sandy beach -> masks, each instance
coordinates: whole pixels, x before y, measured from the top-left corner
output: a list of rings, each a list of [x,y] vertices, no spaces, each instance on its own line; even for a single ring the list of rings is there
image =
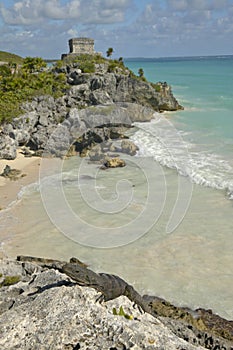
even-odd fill
[[[4,209],[12,202],[17,199],[17,195],[22,187],[34,182],[38,181],[39,175],[39,170],[41,158],[37,157],[26,157],[21,153],[20,148],[17,153],[17,157],[13,160],[9,160],[1,159],[0,162],[0,173],[2,173],[6,165],[8,165],[13,169],[17,169],[21,171],[21,175],[18,180],[13,181],[7,178],[0,176],[0,210]]]

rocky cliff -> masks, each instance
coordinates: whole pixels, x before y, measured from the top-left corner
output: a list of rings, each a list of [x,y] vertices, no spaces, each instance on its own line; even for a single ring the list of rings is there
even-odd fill
[[[0,349],[31,349],[54,349],[68,350],[75,349],[146,349],[169,350],[221,349],[232,350],[232,343],[222,338],[212,336],[205,332],[196,331],[192,325],[169,317],[153,316],[147,313],[141,313],[137,307],[133,307],[132,303],[126,297],[122,296],[104,303],[98,302],[99,292],[88,287],[82,287],[76,284],[65,274],[61,273],[54,269],[48,270],[29,262],[21,262],[10,260],[0,260]]]
[[[55,69],[54,74],[61,72],[65,73],[70,87],[62,97],[56,99],[50,96],[40,96],[33,99],[33,101],[25,103],[22,107],[25,113],[19,117],[13,119],[11,123],[3,125],[0,131],[0,158],[13,159],[16,157],[16,148],[23,145],[34,151],[44,151],[51,135],[56,131],[53,138],[55,150],[53,154],[57,156],[63,156],[69,142],[71,144],[81,135],[90,131],[89,135],[100,134],[99,143],[109,138],[106,133],[103,135],[103,127],[108,128],[114,127],[116,132],[116,127],[131,127],[132,123],[136,121],[148,121],[152,119],[154,111],[161,112],[165,110],[174,111],[182,108],[174,97],[170,86],[165,83],[152,84],[132,75],[129,71],[123,72],[109,72],[101,67],[97,68],[95,73],[82,73],[76,64],[71,64],[59,69]],[[61,146],[61,154],[58,150],[58,144],[64,144],[64,134],[66,140],[65,145]],[[100,133],[98,129],[102,129]]]

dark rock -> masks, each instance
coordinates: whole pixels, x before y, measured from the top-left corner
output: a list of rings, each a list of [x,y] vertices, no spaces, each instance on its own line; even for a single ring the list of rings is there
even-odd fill
[[[0,174],[0,176],[7,178],[11,180],[17,180],[19,177],[23,176],[21,174],[21,171],[17,169],[13,169],[8,165],[6,165],[3,171],[4,172]]]
[[[0,176],[7,177],[8,177],[11,171],[11,167],[8,165],[6,165],[3,171],[0,175]]]
[[[114,158],[110,158],[105,161],[103,165],[104,165],[105,168],[110,168],[125,167],[126,165],[125,161],[119,158],[120,157],[116,157]]]

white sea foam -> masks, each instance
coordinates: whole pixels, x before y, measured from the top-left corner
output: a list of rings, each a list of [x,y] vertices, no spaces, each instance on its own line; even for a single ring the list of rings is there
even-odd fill
[[[177,130],[162,117],[159,121],[158,118],[150,123],[135,123],[138,130],[131,138],[139,148],[138,156],[151,157],[162,165],[176,170],[180,175],[189,177],[193,183],[222,190],[226,190],[229,198],[233,199],[233,168],[227,159],[223,159],[218,155],[204,149],[200,150],[200,146],[192,142],[187,142],[184,138],[188,133]]]
[[[19,200],[23,198],[23,197],[30,196],[31,194],[39,191],[39,183],[37,182],[33,183],[32,183],[28,185],[22,187],[17,196],[17,200]]]

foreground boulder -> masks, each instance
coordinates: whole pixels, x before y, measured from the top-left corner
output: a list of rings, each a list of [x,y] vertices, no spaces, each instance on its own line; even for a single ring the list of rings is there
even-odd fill
[[[117,276],[107,274],[95,273],[76,258],[72,258],[69,263],[48,259],[28,257],[19,257],[18,261],[0,260],[0,326],[1,332],[0,345],[1,349],[103,349],[133,349],[182,350],[209,349],[232,350],[232,342],[199,330],[191,323],[187,323],[178,318],[178,314],[182,315],[187,314],[187,310],[175,308],[170,304],[166,307],[166,302],[155,297],[142,297],[126,282]],[[156,310],[144,313],[132,304],[131,296],[127,292],[123,295],[116,290],[122,285],[126,287],[138,296],[137,305],[145,306],[145,302],[156,300],[157,306]],[[226,329],[231,332],[232,328],[231,322],[221,319],[225,321]],[[158,305],[167,308],[162,313],[162,318],[158,312]],[[167,312],[172,313],[176,309],[175,317],[166,316]],[[86,284],[93,284],[92,289],[86,286],[84,281],[90,281]],[[107,302],[98,302],[103,297]],[[110,288],[115,284],[114,289]],[[102,296],[99,291],[103,292]]]
[[[26,350],[53,349],[131,349],[155,349],[168,350],[183,349],[187,350],[202,349],[202,347],[196,347],[179,338],[166,327],[162,322],[148,314],[141,314],[126,297],[121,297],[103,304],[95,301],[99,293],[89,287],[81,287],[69,282],[67,276],[54,270],[44,270],[29,263],[21,263],[1,261],[1,269],[4,274],[9,273],[19,276],[15,285],[0,287],[1,306],[0,325],[1,332],[0,349],[22,349]]]

